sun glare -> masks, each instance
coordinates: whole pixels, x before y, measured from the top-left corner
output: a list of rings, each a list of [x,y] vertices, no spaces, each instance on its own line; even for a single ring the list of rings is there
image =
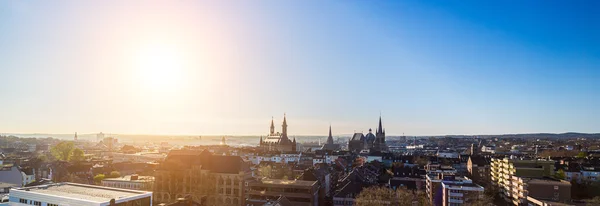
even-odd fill
[[[179,84],[183,77],[183,60],[179,52],[176,47],[169,45],[152,45],[145,48],[140,51],[137,60],[138,71],[137,74],[141,79],[142,83],[154,90],[171,90]]]

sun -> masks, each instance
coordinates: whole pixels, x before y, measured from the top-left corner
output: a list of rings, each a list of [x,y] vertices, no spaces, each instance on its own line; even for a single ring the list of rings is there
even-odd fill
[[[154,90],[164,90],[166,91],[175,89],[178,84],[182,81],[184,65],[182,57],[179,51],[175,46],[166,44],[152,44],[140,50],[136,60],[137,70],[137,74],[143,84],[150,87]]]

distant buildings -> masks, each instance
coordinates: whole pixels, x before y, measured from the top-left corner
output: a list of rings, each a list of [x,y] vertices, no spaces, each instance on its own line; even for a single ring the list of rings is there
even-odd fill
[[[341,148],[339,144],[334,144],[333,138],[332,136],[331,125],[329,128],[329,133],[326,144],[323,145],[322,149],[325,150],[334,150],[332,151],[340,150]]]
[[[27,205],[50,206],[67,205],[90,206],[106,206],[110,204],[123,205],[127,205],[152,206],[152,192],[148,192],[131,190],[119,189],[90,185],[70,183],[57,183],[52,184],[14,189],[10,190],[9,198],[10,202],[16,205]]]
[[[369,128],[369,132],[366,136],[361,133],[355,133],[348,143],[348,147],[350,151],[359,152],[363,150],[370,151],[388,151],[388,147],[386,143],[385,136],[385,128],[383,130],[381,117],[380,116],[379,121],[378,129],[377,127],[375,136]]]
[[[126,176],[115,178],[107,178],[103,179],[101,183],[103,186],[110,187],[126,189],[143,190],[152,191],[154,182],[154,178],[155,177],[151,176],[126,175],[128,176]]]
[[[293,141],[289,139],[287,131],[287,123],[285,115],[283,121],[281,134],[280,132],[275,132],[275,128],[273,119],[272,119],[270,128],[270,132],[268,136],[264,139],[261,137],[259,144],[259,147],[264,151],[280,151],[284,152],[291,151],[296,152],[296,141],[294,137]]]

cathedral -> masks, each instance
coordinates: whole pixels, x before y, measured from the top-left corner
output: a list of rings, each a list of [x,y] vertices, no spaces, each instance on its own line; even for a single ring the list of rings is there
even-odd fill
[[[275,132],[275,128],[273,119],[272,118],[270,129],[270,133],[264,140],[261,135],[259,146],[265,151],[269,151],[292,152],[296,152],[296,141],[294,137],[293,141],[289,139],[287,131],[287,123],[286,118],[284,113],[284,117],[282,127],[282,132]]]
[[[358,152],[362,150],[377,151],[387,151],[388,149],[387,145],[385,141],[385,128],[383,130],[381,116],[379,119],[379,124],[375,134],[373,134],[371,129],[369,129],[369,133],[366,136],[361,133],[355,133],[349,142],[348,146],[350,151]]]

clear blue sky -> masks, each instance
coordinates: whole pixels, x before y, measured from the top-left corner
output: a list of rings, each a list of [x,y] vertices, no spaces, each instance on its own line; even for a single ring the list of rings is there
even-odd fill
[[[375,128],[380,111],[388,134],[400,135],[487,134],[542,132],[600,132],[600,1],[364,1],[310,1],[160,1],[0,1],[0,133],[45,133],[100,132],[146,134],[267,134],[271,115],[278,121],[287,113],[290,134],[326,135],[330,122],[338,135]],[[149,45],[162,45],[153,50]]]

